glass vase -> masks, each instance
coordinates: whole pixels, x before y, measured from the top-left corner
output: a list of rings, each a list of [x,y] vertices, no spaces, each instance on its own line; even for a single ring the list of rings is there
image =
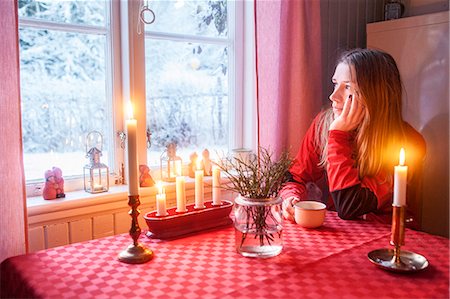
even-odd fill
[[[281,253],[283,247],[282,232],[282,197],[262,199],[257,199],[247,198],[239,195],[235,200],[234,212],[235,242],[237,252],[246,257],[259,257],[266,258],[275,256]]]

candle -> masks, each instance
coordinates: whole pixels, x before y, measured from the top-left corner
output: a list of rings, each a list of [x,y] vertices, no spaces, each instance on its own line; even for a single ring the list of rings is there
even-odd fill
[[[93,187],[94,192],[95,191],[98,191],[103,189],[103,186],[99,184],[97,184],[95,183]]]
[[[186,203],[185,184],[185,177],[183,176],[177,176],[176,179],[176,189],[177,207],[176,212],[186,212]]]
[[[403,148],[401,148],[400,153],[399,161],[399,165],[395,166],[394,173],[394,191],[393,206],[406,206],[406,197],[407,175],[407,171],[408,167],[404,165],[405,161],[405,152]]]
[[[180,160],[176,160],[175,163],[175,176],[181,176],[182,174],[182,161]]]
[[[137,120],[133,118],[133,111],[132,107],[131,102],[128,102],[128,110],[129,118],[126,122],[127,136],[127,143],[128,165],[128,177],[129,179],[128,183],[129,191],[129,195],[139,195],[139,189],[138,191],[139,182],[138,178],[138,174],[137,143]]]
[[[195,172],[195,206],[193,206],[197,209],[200,209],[205,208],[204,204],[204,200],[203,195],[204,197],[204,191],[203,178],[204,176],[203,171],[201,168],[201,159],[197,159],[197,169]]]
[[[221,196],[220,183],[220,178],[221,174],[220,169],[218,166],[214,165],[212,169],[213,174],[213,189],[212,191],[213,205],[221,205],[221,201],[220,196]]]
[[[156,202],[157,216],[165,216],[167,215],[166,206],[166,195],[163,188],[162,183],[163,182],[158,181],[157,183],[158,193],[156,196]]]

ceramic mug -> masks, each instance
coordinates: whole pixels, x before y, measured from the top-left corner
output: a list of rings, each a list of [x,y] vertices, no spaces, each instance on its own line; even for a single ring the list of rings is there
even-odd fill
[[[323,223],[325,219],[326,209],[326,205],[320,202],[314,201],[300,201],[294,204],[294,208],[295,210],[294,214],[295,222],[303,227],[308,228],[315,228],[320,227]]]

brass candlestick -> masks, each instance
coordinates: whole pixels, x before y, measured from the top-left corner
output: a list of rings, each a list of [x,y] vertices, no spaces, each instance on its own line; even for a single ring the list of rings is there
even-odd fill
[[[137,207],[140,205],[139,195],[128,195],[129,199],[128,204],[131,208],[129,212],[132,219],[131,226],[129,233],[133,240],[133,244],[129,245],[125,250],[120,253],[118,257],[119,261],[126,263],[133,264],[139,264],[147,262],[153,258],[153,252],[149,249],[142,245],[137,242],[141,233],[141,229],[138,222],[138,216],[140,212]]]
[[[393,212],[391,232],[391,237],[390,244],[394,246],[394,253],[392,262],[396,264],[397,266],[401,266],[402,262],[400,258],[401,252],[401,246],[404,245],[405,227],[404,228],[405,218],[405,207],[393,206]]]
[[[371,262],[386,270],[397,272],[411,272],[425,269],[429,264],[426,258],[419,254],[418,254],[400,249],[404,245],[405,233],[405,206],[393,206],[393,212],[390,244],[394,246],[394,250],[385,248],[372,251],[368,254],[368,257]]]

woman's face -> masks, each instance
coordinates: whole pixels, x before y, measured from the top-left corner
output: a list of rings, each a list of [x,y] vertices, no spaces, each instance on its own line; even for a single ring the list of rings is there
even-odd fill
[[[347,63],[339,63],[336,68],[332,80],[334,87],[333,93],[328,97],[332,103],[332,106],[335,118],[339,116],[342,112],[345,100],[351,95],[355,101],[356,99],[358,87],[354,80],[355,76],[351,74],[355,74],[353,66],[350,67]]]

